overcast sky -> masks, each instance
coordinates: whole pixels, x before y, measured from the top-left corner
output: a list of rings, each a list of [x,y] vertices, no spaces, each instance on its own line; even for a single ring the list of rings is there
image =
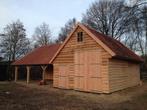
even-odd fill
[[[25,27],[27,30],[27,36],[30,37],[31,37],[34,31],[34,28],[39,25],[43,22],[45,22],[50,25],[50,28],[52,32],[53,36],[57,36],[60,29],[68,20],[69,19],[74,17],[78,19],[76,20],[81,20],[82,14],[83,13],[84,13],[89,6],[94,0],[0,0],[0,32],[1,32],[5,25],[12,22],[12,21],[16,21],[18,19],[24,23]]]

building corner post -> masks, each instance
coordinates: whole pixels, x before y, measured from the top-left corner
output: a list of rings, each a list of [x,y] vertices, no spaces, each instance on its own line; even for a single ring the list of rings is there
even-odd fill
[[[28,66],[26,67],[27,69],[27,84],[29,84],[30,80],[30,68],[32,67]]]
[[[15,66],[15,82],[17,82],[18,78],[18,66]]]
[[[47,66],[41,66],[42,70],[43,70],[42,75],[42,80],[45,81],[45,73]]]

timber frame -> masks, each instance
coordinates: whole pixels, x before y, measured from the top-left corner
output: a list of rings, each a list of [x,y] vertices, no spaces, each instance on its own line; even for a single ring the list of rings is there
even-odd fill
[[[27,76],[26,79],[26,83],[29,84],[30,82],[30,76],[31,66],[34,66],[32,65],[26,65],[26,72]],[[48,65],[40,65],[40,66],[42,70],[42,80],[44,83],[45,79],[46,70],[48,66]],[[18,74],[19,65],[16,65],[15,68],[15,74],[14,81],[17,82],[18,81],[18,77],[19,73]]]

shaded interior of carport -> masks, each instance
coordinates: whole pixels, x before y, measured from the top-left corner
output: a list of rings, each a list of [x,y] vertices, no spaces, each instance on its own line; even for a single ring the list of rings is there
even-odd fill
[[[50,61],[58,49],[60,45],[61,44],[55,44],[51,45],[48,45],[40,47],[35,49],[31,52],[25,56],[18,60],[13,63],[12,62],[12,66],[14,66],[15,70],[15,82],[17,82],[17,80],[23,76],[23,78],[25,77],[27,83],[29,83],[31,79],[32,80],[41,80],[43,81],[48,80],[52,81],[53,79],[53,65],[48,63],[50,62]]]
[[[39,81],[37,80],[42,81],[40,80],[45,81],[52,81],[53,79],[53,65],[51,64],[47,64],[45,65],[19,65],[15,66],[15,82],[18,80],[25,80],[26,78],[26,82],[29,83],[31,81]]]

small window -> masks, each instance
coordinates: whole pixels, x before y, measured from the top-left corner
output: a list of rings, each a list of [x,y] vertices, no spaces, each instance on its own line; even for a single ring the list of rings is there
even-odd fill
[[[83,32],[78,32],[77,35],[77,42],[82,42],[83,40]]]

